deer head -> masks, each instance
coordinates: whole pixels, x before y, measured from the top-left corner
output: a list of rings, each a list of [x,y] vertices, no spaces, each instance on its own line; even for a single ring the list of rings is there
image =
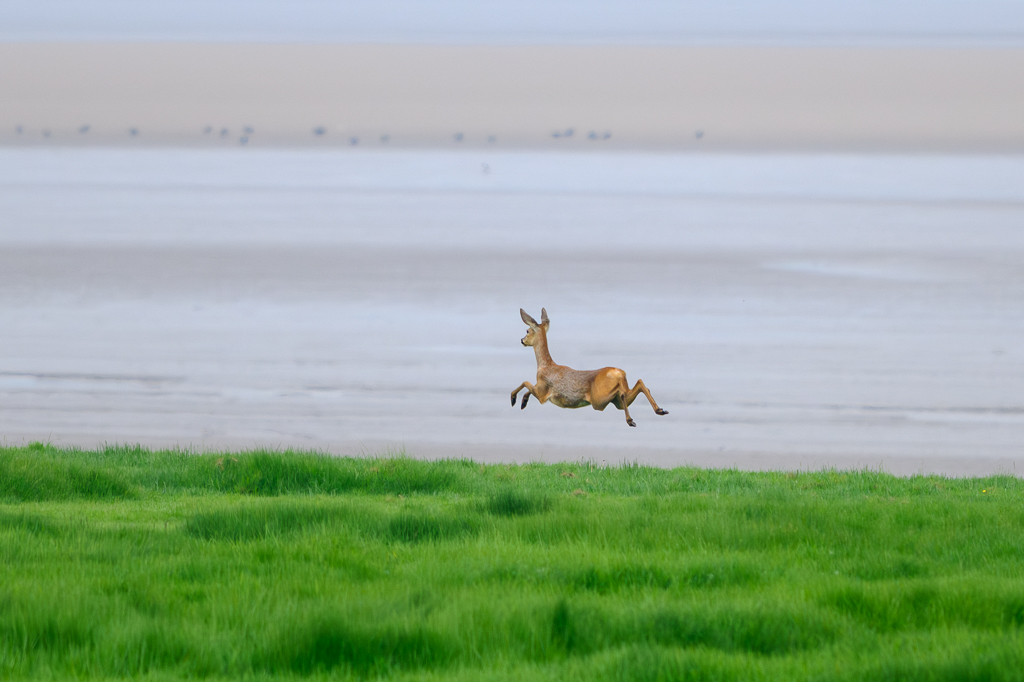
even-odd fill
[[[529,326],[526,334],[520,342],[525,346],[535,346],[538,336],[542,334],[546,335],[550,322],[545,309],[542,307],[541,322],[539,323],[521,308],[521,314],[522,320]]]

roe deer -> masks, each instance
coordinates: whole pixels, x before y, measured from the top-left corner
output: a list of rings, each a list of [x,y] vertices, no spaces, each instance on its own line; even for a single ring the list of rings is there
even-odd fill
[[[644,393],[657,415],[665,415],[669,413],[659,407],[642,380],[638,380],[631,390],[628,385],[625,371],[610,366],[599,370],[581,371],[555,364],[548,350],[547,333],[550,323],[546,310],[542,308],[540,324],[521,308],[521,318],[530,327],[520,343],[534,348],[538,367],[536,386],[525,381],[511,393],[511,405],[515,406],[518,393],[526,388],[520,408],[524,410],[532,393],[542,404],[549,400],[557,406],[564,408],[578,408],[590,405],[601,412],[610,404],[625,412],[627,424],[631,427],[637,426],[629,414],[628,408],[640,393]]]

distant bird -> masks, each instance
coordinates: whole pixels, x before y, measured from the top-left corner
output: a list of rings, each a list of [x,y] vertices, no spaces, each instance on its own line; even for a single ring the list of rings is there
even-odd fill
[[[695,137],[698,141],[702,139],[704,135],[704,131],[702,130],[697,130],[695,133]]]
[[[381,135],[380,140],[382,144],[388,144],[390,140],[390,136],[387,134],[383,134],[385,135]]]
[[[359,138],[354,136],[349,138],[349,142],[351,146],[357,146],[359,142]]]
[[[492,144],[496,143],[496,136],[494,135],[490,135],[488,138],[488,142]]]
[[[247,136],[241,136],[239,140],[239,144],[241,145],[245,145],[249,142],[249,137]]]
[[[556,131],[552,133],[552,137],[555,138],[560,138],[562,134],[560,131]]]
[[[131,128],[129,131],[132,136],[136,136],[139,134],[139,130],[136,128]]]
[[[314,135],[318,136],[322,136],[326,133],[326,129],[323,127],[318,127],[313,130]]]
[[[245,126],[243,129],[243,133],[246,135],[251,135],[254,133],[254,129],[250,126]]]
[[[490,166],[486,163],[482,163],[482,173],[486,175],[490,173],[491,171]]]
[[[16,134],[21,135],[23,134],[23,128],[21,125],[17,125],[15,129],[16,130]]]
[[[609,132],[605,132],[603,135],[602,139],[608,139],[611,137],[611,133]]]
[[[51,136],[51,131],[47,129],[42,131],[42,133],[43,137],[48,138]]]
[[[454,134],[454,140],[457,142],[462,142],[463,140],[463,133],[459,132]]]
[[[222,138],[228,136],[229,132],[228,128],[224,128],[220,130],[220,135]]]
[[[564,130],[563,135],[565,137],[569,137],[573,136],[574,131],[575,130],[571,128]]]
[[[81,126],[78,131],[80,134],[84,134],[88,133],[91,127],[91,126],[87,124]]]
[[[592,131],[587,135],[588,139],[595,140],[599,139],[598,138],[598,134],[596,132]]]
[[[211,134],[213,130],[214,129],[210,126],[206,126],[203,131],[204,134]]]

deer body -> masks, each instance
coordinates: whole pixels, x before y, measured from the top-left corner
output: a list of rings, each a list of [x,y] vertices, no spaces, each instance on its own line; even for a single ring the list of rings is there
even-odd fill
[[[564,408],[578,408],[590,405],[601,412],[610,404],[625,411],[627,425],[636,426],[629,414],[628,408],[639,394],[644,393],[657,415],[669,414],[659,407],[641,379],[630,390],[624,370],[613,367],[582,371],[556,364],[550,356],[547,343],[547,333],[550,323],[545,309],[542,309],[542,318],[539,324],[521,308],[522,319],[529,327],[527,334],[521,341],[524,346],[533,346],[537,362],[537,380],[535,386],[525,381],[511,393],[511,402],[514,407],[519,392],[526,389],[520,409],[525,409],[531,394],[542,404],[550,400],[554,405]]]

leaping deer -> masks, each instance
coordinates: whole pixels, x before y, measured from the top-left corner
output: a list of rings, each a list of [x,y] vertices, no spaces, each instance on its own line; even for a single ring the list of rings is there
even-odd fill
[[[529,327],[521,344],[534,347],[537,363],[537,382],[535,386],[525,381],[511,393],[511,405],[515,406],[519,391],[526,389],[520,408],[524,410],[532,393],[542,404],[550,400],[554,405],[564,408],[577,408],[592,405],[595,410],[602,411],[610,404],[625,412],[627,424],[631,427],[637,426],[629,414],[628,408],[640,393],[644,393],[657,415],[665,415],[669,413],[659,407],[642,380],[638,380],[631,390],[628,385],[625,372],[619,368],[607,367],[598,370],[582,371],[555,364],[548,350],[547,335],[550,323],[546,310],[542,308],[540,324],[521,308],[521,317]]]

